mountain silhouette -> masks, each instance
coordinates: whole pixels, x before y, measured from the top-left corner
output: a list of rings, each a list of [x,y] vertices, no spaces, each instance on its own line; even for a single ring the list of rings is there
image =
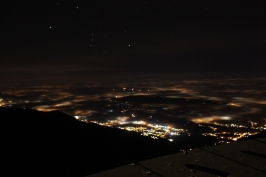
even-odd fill
[[[0,176],[24,176],[53,177],[51,176],[77,177],[91,174],[120,166],[125,165],[143,160],[171,154],[178,152],[182,149],[187,149],[209,145],[213,145],[216,139],[212,137],[196,136],[179,136],[174,142],[170,142],[166,139],[160,139],[156,140],[142,136],[138,133],[108,127],[100,126],[96,124],[81,122],[69,115],[59,111],[43,112],[31,109],[11,108],[6,108],[0,107],[0,139],[1,143],[0,150]]]
[[[100,126],[96,124],[86,123],[81,122],[66,114],[59,111],[45,112],[41,112],[30,109],[8,108],[0,108],[0,135],[1,140],[0,157],[1,164],[0,176],[82,176],[93,173],[146,159],[163,155],[169,153],[169,141],[162,139],[156,141],[148,137],[140,136],[138,133],[125,131],[118,129]]]

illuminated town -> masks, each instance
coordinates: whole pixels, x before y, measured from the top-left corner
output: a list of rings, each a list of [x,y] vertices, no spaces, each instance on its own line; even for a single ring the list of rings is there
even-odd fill
[[[93,123],[98,124],[102,126],[107,126],[113,128],[123,129],[124,130],[137,132],[141,134],[143,136],[148,136],[154,139],[162,138],[166,138],[171,142],[175,140],[179,136],[191,136],[191,133],[186,129],[180,128],[176,128],[168,126],[160,125],[156,124],[152,124],[142,121],[124,121],[120,119],[121,120],[112,120],[105,122],[101,123],[97,121],[90,121],[90,123]],[[248,136],[257,134],[258,133],[263,130],[266,130],[266,126],[264,127],[253,127],[249,128],[241,125],[231,124],[232,125],[225,124],[221,124],[215,123],[215,125],[217,125],[227,127],[235,127],[240,128],[240,132],[224,132],[216,130],[219,129],[214,127],[210,126],[207,126],[213,130],[213,132],[202,133],[202,136],[210,136],[217,137],[218,142],[214,145],[218,144],[225,143],[230,143],[234,141],[236,141],[240,138],[248,137]],[[75,118],[81,121],[88,123],[86,117],[82,116],[75,116]],[[198,126],[205,126],[207,125],[198,124]]]

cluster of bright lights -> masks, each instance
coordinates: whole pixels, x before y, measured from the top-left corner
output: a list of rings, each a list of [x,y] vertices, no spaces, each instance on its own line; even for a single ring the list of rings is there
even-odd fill
[[[178,129],[168,126],[156,124],[151,124],[144,121],[125,121],[129,118],[127,117],[119,117],[118,119],[114,120],[110,120],[104,123],[100,123],[96,121],[92,121],[90,122],[95,123],[103,126],[114,127],[125,130],[130,131],[134,131],[139,133],[143,136],[148,136],[154,139],[165,138],[167,138],[171,136],[180,135],[180,133],[185,132],[185,130],[183,129]],[[174,140],[171,138],[167,139],[171,142]]]
[[[245,126],[240,124],[241,125],[233,124],[223,124],[215,122],[213,124],[220,126],[229,127],[243,128],[249,128]]]
[[[202,133],[203,136],[212,136],[217,137],[218,140],[219,138],[218,144],[223,143],[229,143],[233,141],[236,141],[241,138],[246,137],[257,134],[258,132],[250,133],[252,132],[243,132],[245,133],[240,132],[236,132],[232,134],[233,133],[227,132],[220,132],[218,133]]]
[[[96,121],[92,121],[90,122],[95,123],[103,126],[114,127],[125,130],[130,131],[134,131],[139,133],[143,136],[147,136],[153,138],[153,139],[164,138],[168,139],[170,142],[174,141],[174,136],[178,136],[182,133],[186,133],[187,136],[190,136],[190,133],[183,129],[177,129],[173,127],[165,125],[154,124],[148,123],[144,121],[128,121],[130,117],[118,117],[117,119],[108,121],[103,123],[100,123]],[[235,141],[239,140],[238,139],[259,133],[260,132],[252,132],[254,133],[248,132],[243,133],[241,132],[236,132],[232,134],[231,132],[220,132],[219,133],[218,128],[208,125],[209,128],[213,130],[213,132],[206,133],[202,133],[202,136],[208,136],[217,137],[219,140],[218,144],[223,143],[229,143]],[[215,122],[214,124],[216,125],[229,127],[244,128],[249,128],[242,125],[232,124],[220,124]],[[200,126],[204,126],[206,125],[200,124],[197,125]],[[76,116],[76,118],[81,118]],[[227,118],[226,116],[225,119]]]

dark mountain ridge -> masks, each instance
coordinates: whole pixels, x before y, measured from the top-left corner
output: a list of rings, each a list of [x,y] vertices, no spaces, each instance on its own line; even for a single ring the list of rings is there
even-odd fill
[[[0,131],[1,143],[0,160],[2,165],[0,173],[10,176],[82,176],[111,168],[154,157],[164,155],[170,152],[167,140],[161,140],[155,141],[150,138],[141,136],[134,132],[129,132],[114,128],[104,127],[94,124],[86,124],[77,120],[66,114],[59,111],[47,112],[41,112],[29,109],[7,108],[0,108]]]
[[[10,108],[4,108],[0,107],[0,139],[1,143],[0,150],[0,176],[50,176],[79,177],[117,167],[123,165],[178,152],[182,149],[187,149],[199,147],[207,145],[214,145],[216,138],[195,135],[187,136],[179,136],[174,142],[170,142],[166,139],[155,140],[141,135],[135,132],[131,132],[113,128],[100,126],[96,124],[81,122],[66,114],[59,111],[46,112],[42,112],[30,109]]]

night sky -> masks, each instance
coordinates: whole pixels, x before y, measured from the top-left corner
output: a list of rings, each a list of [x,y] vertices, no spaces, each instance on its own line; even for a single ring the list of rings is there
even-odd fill
[[[266,76],[265,68],[266,64],[266,4],[265,0],[246,1],[242,0],[220,1],[208,0],[120,0],[75,0],[71,1],[57,0],[1,0],[0,5],[1,20],[0,35],[0,82],[14,82],[30,80],[47,81],[87,81],[132,80],[136,78],[159,79],[171,78],[176,79],[220,77],[262,77]]]

